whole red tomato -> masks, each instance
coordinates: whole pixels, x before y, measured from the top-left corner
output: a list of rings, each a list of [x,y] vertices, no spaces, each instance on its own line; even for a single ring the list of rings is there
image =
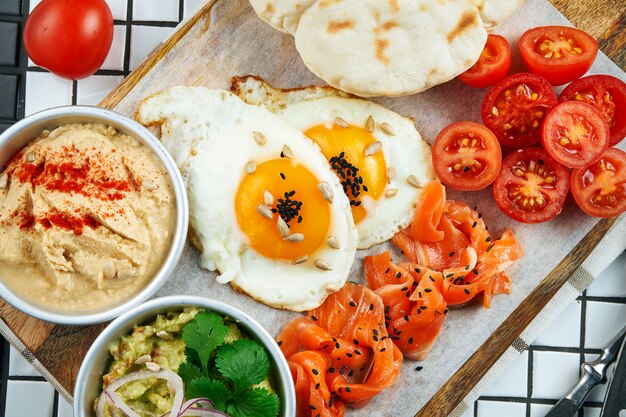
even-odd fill
[[[107,56],[111,46],[113,35],[113,18],[110,10],[105,0],[43,0],[32,12],[28,18],[24,30],[24,46],[29,56],[36,64],[49,70],[60,77],[77,80],[88,77],[97,71],[103,63]]]

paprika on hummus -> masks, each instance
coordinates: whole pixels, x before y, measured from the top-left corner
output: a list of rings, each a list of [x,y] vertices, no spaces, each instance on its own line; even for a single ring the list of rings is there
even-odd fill
[[[102,124],[67,124],[50,132],[45,131],[10,160],[0,176],[0,279],[16,294],[44,307],[64,311],[82,311],[99,309],[120,303],[141,289],[159,268],[169,248],[175,221],[174,195],[166,171],[154,154],[136,140]]]

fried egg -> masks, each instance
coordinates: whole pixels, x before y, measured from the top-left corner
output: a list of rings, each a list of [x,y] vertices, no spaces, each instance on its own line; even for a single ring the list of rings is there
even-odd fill
[[[142,100],[134,117],[144,125],[160,125],[162,143],[175,159],[186,182],[190,209],[190,223],[196,245],[201,251],[201,267],[219,271],[218,282],[226,283],[271,306],[297,311],[310,310],[320,305],[329,294],[338,290],[344,285],[355,256],[358,237],[350,210],[349,200],[342,191],[341,184],[317,146],[291,125],[264,109],[246,104],[236,96],[224,90],[211,90],[201,87],[175,87]]]
[[[412,218],[415,204],[423,186],[435,178],[429,145],[421,138],[412,121],[378,104],[357,98],[330,87],[309,87],[291,90],[276,90],[257,77],[248,76],[241,78],[233,78],[232,90],[248,103],[263,106],[302,131],[319,146],[341,182],[343,190],[349,199],[354,219],[359,235],[358,249],[365,249],[389,239],[400,230],[408,226]]]

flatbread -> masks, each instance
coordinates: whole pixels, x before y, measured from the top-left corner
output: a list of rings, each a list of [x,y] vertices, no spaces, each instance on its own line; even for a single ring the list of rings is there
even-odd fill
[[[416,93],[450,80],[473,65],[482,52],[487,36],[476,8],[465,0],[432,1],[428,0],[335,0],[334,4],[322,7],[322,1],[318,2],[302,14],[295,35],[296,47],[305,63],[311,71],[334,87],[361,96],[398,96]]]
[[[312,72],[332,86],[347,92],[364,97],[377,96],[398,96],[416,93],[450,80],[473,65],[479,57],[487,38],[487,33],[478,12],[478,6],[483,0],[308,0],[296,2],[285,0],[250,0],[258,15],[277,29],[290,33],[295,37],[296,47],[306,65]]]
[[[479,8],[480,15],[487,30],[492,30],[501,24],[517,10],[526,0],[483,0]]]

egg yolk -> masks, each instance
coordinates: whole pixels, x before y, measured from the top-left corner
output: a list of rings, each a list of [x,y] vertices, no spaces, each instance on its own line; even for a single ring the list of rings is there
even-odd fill
[[[251,247],[266,258],[294,261],[299,258],[313,254],[327,239],[330,222],[330,203],[324,199],[318,188],[319,180],[305,167],[295,163],[289,159],[285,158],[267,161],[257,166],[252,174],[245,174],[236,193],[235,206],[239,226],[249,239]],[[279,231],[278,224],[279,215],[288,225],[290,234],[300,233],[303,237],[301,241],[285,239]],[[266,207],[258,207],[264,204],[271,212],[271,219],[261,213]],[[270,204],[266,204],[266,189],[274,200]]]
[[[342,127],[334,124],[331,128],[321,125],[317,125],[305,131],[306,135],[318,144],[342,183],[345,192],[350,200],[354,221],[358,224],[367,214],[366,208],[361,204],[363,196],[367,196],[376,201],[383,195],[387,180],[386,164],[382,150],[370,156],[364,156],[365,148],[377,140],[367,130],[353,125]]]

